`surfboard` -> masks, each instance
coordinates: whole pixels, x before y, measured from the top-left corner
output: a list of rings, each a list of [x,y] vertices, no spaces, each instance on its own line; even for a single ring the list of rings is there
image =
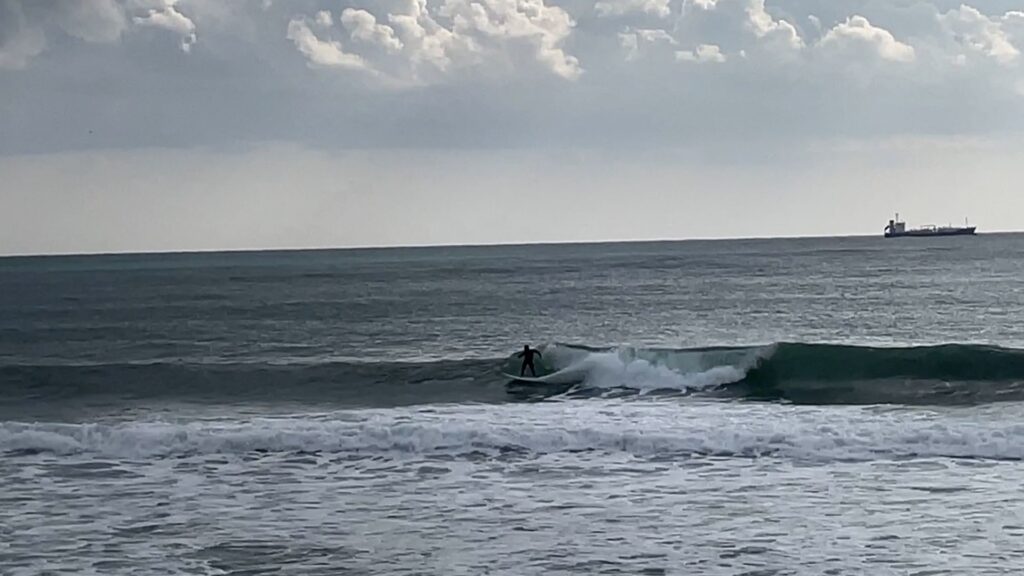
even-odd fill
[[[512,374],[506,373],[501,373],[505,376],[514,381],[529,383],[547,383],[547,381],[543,379],[545,377],[534,377],[520,376]]]

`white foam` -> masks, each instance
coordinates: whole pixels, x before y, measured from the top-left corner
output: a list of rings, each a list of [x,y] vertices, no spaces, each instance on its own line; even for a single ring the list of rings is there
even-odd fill
[[[914,456],[935,456],[1010,459],[1024,458],[1024,413],[980,416],[968,409],[943,413],[886,411],[849,407],[800,407],[714,403],[573,401],[547,404],[411,408],[347,412],[343,414],[220,422],[134,422],[115,424],[0,423],[0,452],[38,451],[56,454],[92,453],[121,458],[141,458],[196,454],[237,454],[255,451],[282,452],[310,451],[380,455],[462,454],[473,451],[497,454],[509,449],[535,454],[596,451],[648,456],[682,457],[711,454],[750,456],[769,455],[820,460],[892,458]]]
[[[664,351],[623,348],[611,351],[589,351],[576,348],[554,346],[545,351],[551,358],[551,364],[558,370],[544,379],[550,382],[571,381],[582,382],[584,386],[600,388],[629,388],[643,391],[662,390],[674,390],[689,391],[713,388],[741,381],[760,358],[770,353],[770,349],[752,349],[745,351],[736,351],[729,354],[717,351]]]

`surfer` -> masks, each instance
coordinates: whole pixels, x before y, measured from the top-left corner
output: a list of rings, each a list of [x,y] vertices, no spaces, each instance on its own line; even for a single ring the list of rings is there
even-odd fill
[[[520,377],[524,375],[527,367],[529,367],[532,376],[536,377],[533,356],[543,357],[539,350],[533,349],[532,350],[528,344],[524,346],[523,351],[516,356],[524,359],[523,360],[520,373]]]

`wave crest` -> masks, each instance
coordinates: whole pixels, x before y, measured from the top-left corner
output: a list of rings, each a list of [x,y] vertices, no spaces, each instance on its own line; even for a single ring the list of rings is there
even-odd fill
[[[771,347],[687,349],[668,349],[625,347],[602,349],[560,344],[544,347],[545,363],[553,371],[542,378],[547,383],[578,383],[595,388],[626,388],[645,391],[660,390],[694,391],[714,388],[743,380],[748,372],[770,353]]]

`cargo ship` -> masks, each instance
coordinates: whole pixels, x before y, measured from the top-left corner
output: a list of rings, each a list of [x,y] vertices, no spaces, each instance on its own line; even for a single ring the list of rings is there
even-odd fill
[[[899,214],[897,213],[895,219],[890,219],[888,224],[884,230],[884,238],[907,237],[959,236],[962,235],[976,235],[976,226],[968,226],[965,219],[965,226],[961,227],[947,226],[939,226],[929,225],[914,229],[907,229],[905,222],[899,220]]]

